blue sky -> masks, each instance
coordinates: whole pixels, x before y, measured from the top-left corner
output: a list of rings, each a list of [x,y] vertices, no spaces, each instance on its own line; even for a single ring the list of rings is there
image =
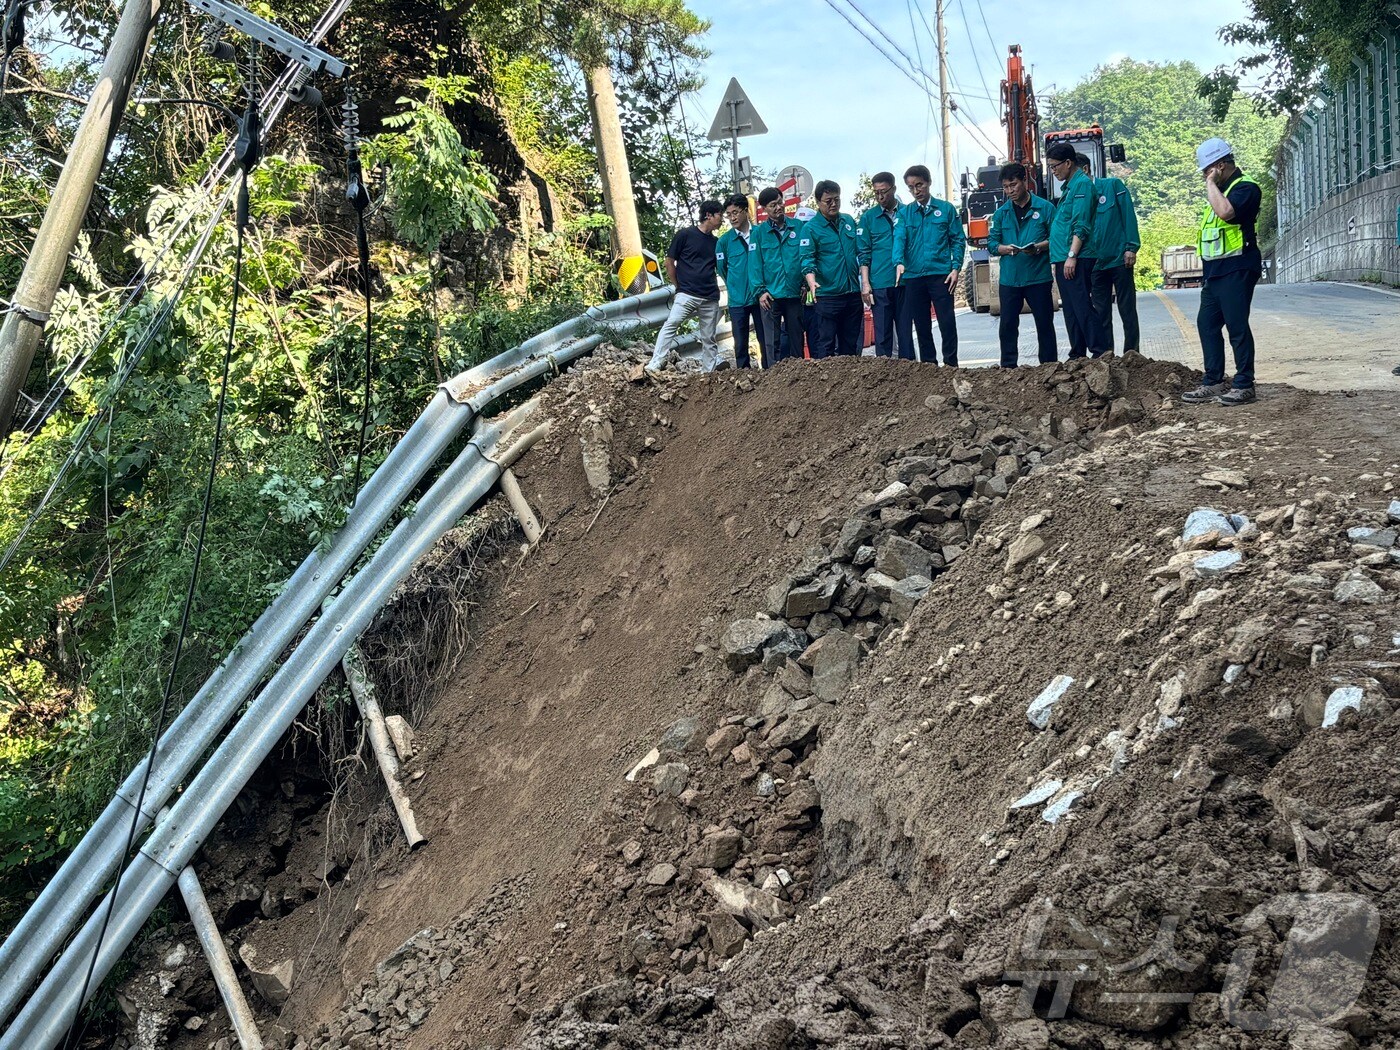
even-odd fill
[[[836,178],[849,198],[859,173],[888,169],[898,174],[912,163],[925,162],[934,173],[935,192],[941,195],[941,154],[936,103],[931,112],[925,96],[822,0],[691,0],[690,9],[713,24],[703,44],[713,53],[705,65],[706,87],[685,101],[693,122],[708,129],[730,77],[737,77],[769,129],[769,134],[741,139],[740,148],[758,167],[773,170],[795,163],[807,167],[817,179]],[[1245,17],[1245,0],[1121,0],[1117,2],[1033,4],[1020,0],[979,0],[946,0],[949,61],[963,118],[982,135],[953,123],[955,173],[984,162],[994,144],[999,157],[1005,150],[1005,134],[995,100],[1004,71],[1007,44],[1021,43],[1039,96],[1056,86],[1071,87],[1098,66],[1126,57],[1164,62],[1188,59],[1207,69],[1237,57],[1216,35],[1220,25]],[[854,0],[910,56],[916,58],[937,78],[932,40],[918,12],[933,25],[934,0],[911,7],[902,0]],[[898,59],[899,55],[842,0],[831,0]],[[787,31],[776,36],[772,27],[787,24]]]

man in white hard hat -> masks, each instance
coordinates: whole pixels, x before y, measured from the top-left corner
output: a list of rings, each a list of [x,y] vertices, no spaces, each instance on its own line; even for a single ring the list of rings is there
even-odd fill
[[[1254,375],[1255,342],[1248,320],[1254,291],[1263,271],[1255,226],[1261,203],[1261,188],[1237,167],[1231,146],[1221,138],[1211,138],[1196,149],[1196,160],[1205,180],[1208,201],[1203,210],[1197,246],[1204,269],[1197,323],[1203,351],[1204,373],[1200,387],[1181,396],[1187,404],[1219,403],[1230,408],[1255,402]],[[1231,383],[1226,384],[1223,328],[1229,332],[1236,372]]]

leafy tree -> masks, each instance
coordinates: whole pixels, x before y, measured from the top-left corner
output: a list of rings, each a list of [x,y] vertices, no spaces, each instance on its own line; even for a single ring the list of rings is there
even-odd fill
[[[1247,45],[1256,50],[1231,66],[1220,66],[1199,83],[1200,94],[1210,100],[1213,114],[1220,120],[1228,112],[1245,76],[1261,77],[1254,94],[1268,112],[1296,112],[1306,105],[1326,78],[1348,74],[1353,57],[1379,38],[1391,23],[1390,4],[1383,0],[1249,0],[1250,19],[1225,25],[1219,35],[1226,43]]]
[[[475,98],[465,77],[429,77],[424,80],[426,99],[399,98],[399,103],[407,107],[405,112],[384,118],[384,126],[399,130],[383,132],[366,143],[362,153],[367,164],[381,164],[386,168],[387,202],[395,228],[406,240],[428,251],[436,251],[445,237],[460,231],[485,231],[498,222],[492,207],[496,186],[493,176],[481,163],[480,154],[464,146],[459,132],[447,117],[443,107]]]

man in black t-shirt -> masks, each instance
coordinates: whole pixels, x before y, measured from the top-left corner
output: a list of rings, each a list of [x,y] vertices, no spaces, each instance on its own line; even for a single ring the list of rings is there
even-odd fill
[[[716,329],[720,311],[716,253],[717,243],[714,234],[721,224],[723,208],[719,201],[707,200],[700,204],[698,224],[677,231],[666,253],[665,262],[669,277],[676,290],[669,316],[661,327],[647,371],[655,372],[664,368],[681,326],[692,317],[698,318],[702,371],[713,371],[717,364]]]

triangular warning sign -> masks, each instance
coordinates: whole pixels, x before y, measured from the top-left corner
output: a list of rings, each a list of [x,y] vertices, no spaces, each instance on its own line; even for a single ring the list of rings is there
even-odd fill
[[[707,137],[710,141],[725,141],[735,137],[744,137],[768,133],[768,129],[735,77],[731,78]]]

